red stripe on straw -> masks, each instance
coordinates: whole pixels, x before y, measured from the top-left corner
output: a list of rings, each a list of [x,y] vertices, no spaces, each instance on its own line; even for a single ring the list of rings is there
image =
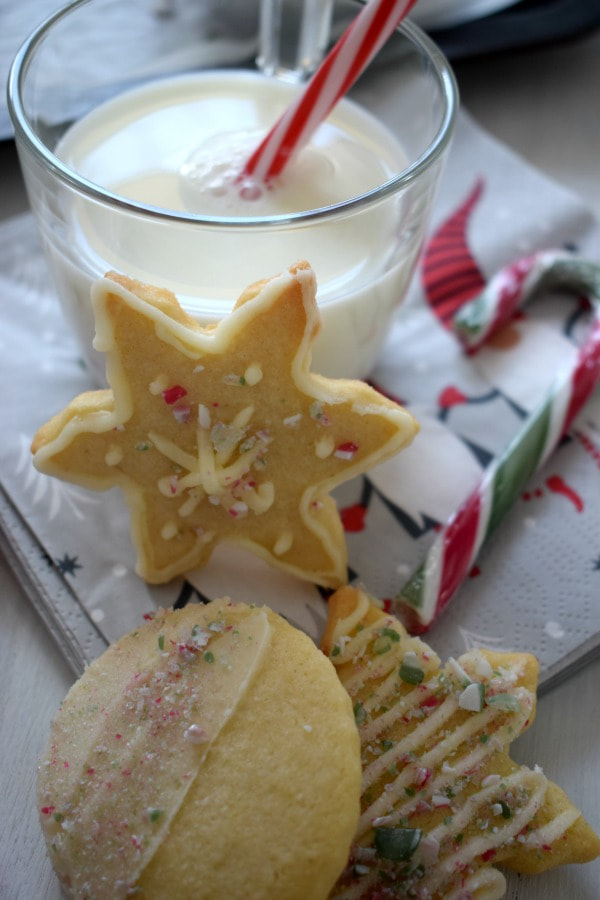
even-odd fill
[[[341,99],[411,8],[417,0],[370,0],[357,17],[349,26],[309,81],[303,91],[280,118],[249,158],[238,180],[249,178],[264,182],[280,174],[289,161],[308,141],[313,133],[335,105]]]

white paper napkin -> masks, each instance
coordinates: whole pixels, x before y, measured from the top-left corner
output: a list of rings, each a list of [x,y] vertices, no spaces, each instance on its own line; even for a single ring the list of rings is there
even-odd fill
[[[118,490],[99,495],[43,476],[32,467],[28,444],[38,427],[79,392],[93,386],[54,295],[31,216],[24,215],[0,226],[0,367],[2,390],[0,441],[0,524],[4,545],[30,595],[76,671],[155,608],[227,594],[236,600],[267,603],[317,638],[325,619],[325,602],[318,588],[272,569],[246,553],[221,547],[207,567],[164,587],[148,586],[135,575],[127,509]],[[490,346],[467,358],[432,309],[422,269],[414,277],[409,297],[398,314],[373,379],[382,389],[402,399],[419,417],[423,429],[413,447],[366,476],[342,486],[335,494],[347,528],[351,576],[381,598],[394,596],[415,567],[447,517],[477,482],[487,461],[504,446],[562,359],[569,359],[585,328],[583,307],[577,297],[555,296],[537,300],[510,328],[506,347]],[[442,657],[474,645],[534,652],[540,659],[544,687],[600,650],[600,391],[596,393],[561,446],[527,488],[480,555],[477,566],[428,637]],[[515,258],[538,249],[569,246],[591,259],[600,259],[600,228],[581,202],[507,151],[462,114],[431,224],[431,238],[448,219],[462,221],[456,253],[482,280]],[[457,215],[471,197],[468,215]]]

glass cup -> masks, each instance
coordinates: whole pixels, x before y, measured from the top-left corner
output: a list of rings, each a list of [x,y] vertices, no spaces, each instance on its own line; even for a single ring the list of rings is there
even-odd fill
[[[365,147],[384,172],[364,188],[337,159],[326,161],[339,174],[344,193],[323,203],[307,180],[308,207],[258,214],[251,202],[240,214],[203,212],[144,195],[144,178],[138,178],[133,193],[122,186],[149,166],[153,176],[179,180],[194,149],[190,112],[172,118],[172,85],[179,101],[191,83],[208,90],[212,113],[197,112],[194,125],[208,130],[228,112],[231,95],[242,92],[250,104],[258,98],[265,130],[287,106],[300,86],[291,78],[277,78],[271,57],[268,74],[259,70],[261,21],[258,2],[123,3],[119,0],[78,0],[57,12],[33,32],[17,54],[9,76],[8,103],[29,198],[61,303],[97,382],[104,382],[104,362],[92,348],[94,328],[90,299],[91,284],[111,269],[173,291],[186,311],[201,323],[215,322],[230,311],[238,295],[250,283],[276,274],[302,258],[315,268],[322,325],[313,353],[313,370],[334,377],[367,377],[376,362],[392,316],[404,297],[421,248],[438,180],[451,141],[458,100],[454,78],[442,53],[417,27],[406,21],[396,31],[350,92],[329,117],[350,141],[346,150],[349,167]],[[163,91],[159,116],[134,140],[120,130],[122,122]],[[333,43],[361,8],[355,0],[335,0],[330,39]],[[110,141],[102,143],[107,125],[112,129]],[[328,168],[318,176],[327,184]]]

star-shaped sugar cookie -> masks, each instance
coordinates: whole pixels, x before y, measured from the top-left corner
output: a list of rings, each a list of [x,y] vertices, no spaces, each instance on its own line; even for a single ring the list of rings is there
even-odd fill
[[[345,586],[330,598],[329,617],[322,644],[352,700],[361,741],[363,777],[360,820],[348,865],[331,898],[415,898],[437,900],[483,897],[500,900],[507,885],[495,862],[531,875],[562,863],[590,861],[600,855],[600,840],[560,788],[548,780],[540,768],[530,769],[511,761],[508,745],[534,720],[538,663],[531,654],[471,651],[441,667],[439,657],[421,639],[409,636],[399,621],[378,608],[364,592]]]
[[[311,347],[319,328],[314,275],[308,263],[300,263],[278,276],[247,288],[230,315],[214,326],[202,327],[185,313],[172,293],[111,273],[93,287],[92,300],[96,322],[96,348],[106,353],[108,389],[80,394],[66,409],[41,428],[33,441],[34,463],[43,472],[97,490],[120,486],[130,507],[138,573],[149,582],[163,582],[205,563],[218,542],[232,542],[249,548],[273,564],[321,585],[336,587],[346,580],[345,540],[335,502],[329,494],[335,486],[396,453],[410,442],[418,429],[412,415],[362,382],[328,379],[309,372]]]

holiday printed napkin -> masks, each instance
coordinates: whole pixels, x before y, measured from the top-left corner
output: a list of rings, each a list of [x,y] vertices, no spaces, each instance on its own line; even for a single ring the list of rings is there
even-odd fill
[[[426,553],[441,526],[478,483],[487,465],[506,445],[540,397],[560,363],[570,363],[587,327],[589,312],[585,297],[554,293],[535,300],[477,354],[466,357],[448,326],[452,313],[480,290],[498,268],[539,249],[568,248],[589,259],[600,259],[600,228],[581,202],[513,156],[462,114],[435,208],[428,244],[372,379],[381,390],[409,406],[421,423],[421,434],[406,452],[335,491],[349,546],[349,576],[384,601],[395,596]],[[148,586],[135,575],[127,509],[118,490],[99,495],[43,476],[32,467],[29,445],[37,428],[79,392],[94,387],[57,302],[31,217],[27,214],[0,226],[0,363],[4,388],[3,425],[0,434],[0,524],[6,549],[30,595],[76,671],[156,608],[227,595],[237,600],[269,604],[316,638],[325,620],[325,600],[320,589],[273,569],[244,551],[221,546],[207,567],[164,586]],[[539,657],[545,686],[600,649],[600,397],[597,390],[549,461],[533,478],[484,548],[446,611],[431,629],[429,640],[440,655],[457,655],[473,645],[533,652]]]

